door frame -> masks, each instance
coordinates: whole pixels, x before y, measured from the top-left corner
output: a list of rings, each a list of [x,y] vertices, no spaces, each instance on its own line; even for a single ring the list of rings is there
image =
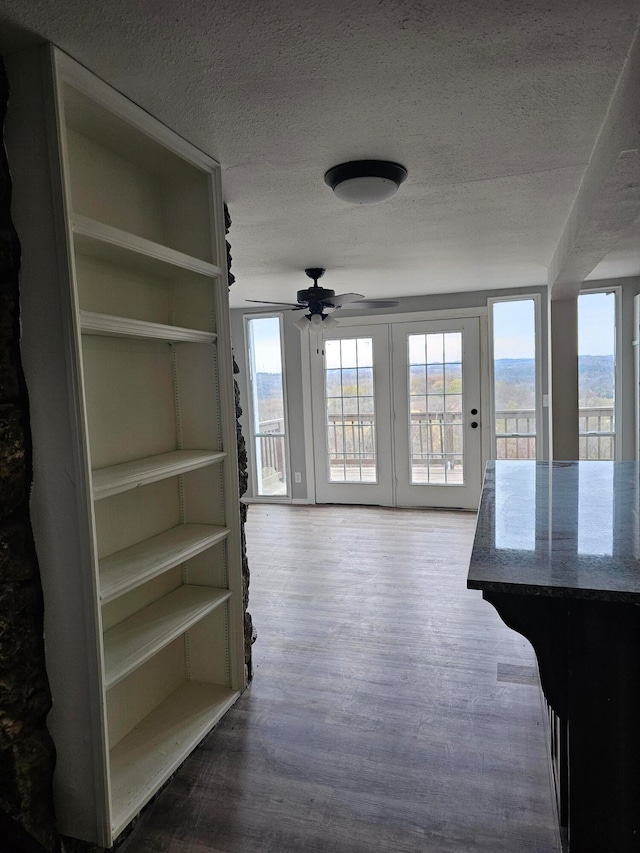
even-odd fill
[[[480,325],[477,317],[467,318],[456,317],[451,319],[421,320],[393,324],[391,331],[393,347],[393,375],[394,445],[398,466],[395,470],[395,505],[399,507],[475,509],[479,501],[482,482],[482,446],[483,424],[481,407],[480,364]],[[410,366],[407,344],[410,335],[446,334],[447,332],[460,333],[462,350],[460,356],[462,384],[461,432],[463,436],[464,482],[458,484],[436,483],[419,483],[412,480],[411,423],[411,411],[408,384]],[[470,414],[470,406],[475,414]]]
[[[445,320],[472,317],[479,317],[480,345],[480,413],[483,424],[488,424],[491,411],[490,406],[490,374],[488,326],[488,309],[486,304],[480,306],[456,309],[440,309],[431,311],[386,313],[377,312],[373,315],[352,315],[346,311],[339,311],[337,319],[350,326],[382,324],[441,319]],[[315,466],[315,448],[313,434],[313,420],[311,390],[311,348],[315,350],[319,342],[309,334],[302,334],[300,337],[301,347],[302,397],[305,444],[306,479],[308,490],[306,499],[294,500],[292,503],[317,504],[316,493]],[[491,431],[485,428],[482,432],[481,440],[482,466],[483,472],[487,462],[491,457]]]
[[[311,391],[313,414],[312,432],[316,449],[315,464],[316,501],[331,503],[393,506],[395,501],[395,483],[393,478],[394,454],[390,361],[391,344],[389,327],[382,324],[359,324],[355,327],[342,323],[339,328],[320,340],[321,345],[311,357]],[[375,403],[374,428],[377,478],[376,482],[340,481],[330,481],[326,437],[327,438],[324,345],[328,341],[370,337],[372,341],[373,393]],[[323,439],[321,444],[320,433]]]

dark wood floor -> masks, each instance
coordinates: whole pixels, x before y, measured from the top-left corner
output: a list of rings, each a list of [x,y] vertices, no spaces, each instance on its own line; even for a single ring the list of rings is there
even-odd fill
[[[371,508],[251,505],[247,533],[252,571],[251,609],[257,630],[254,683],[146,812],[120,849],[122,853],[387,853],[503,853],[552,853],[560,850],[554,819],[542,710],[533,654],[526,641],[503,625],[491,606],[464,586],[475,521],[473,514]]]

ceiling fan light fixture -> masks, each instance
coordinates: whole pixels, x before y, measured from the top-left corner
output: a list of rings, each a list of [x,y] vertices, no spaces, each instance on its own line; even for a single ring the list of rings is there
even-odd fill
[[[296,319],[293,324],[301,333],[309,330],[310,326],[310,322],[307,315],[303,315]]]
[[[363,160],[344,163],[331,168],[324,174],[324,180],[338,198],[348,203],[357,204],[366,204],[379,203],[393,197],[408,174],[406,168],[396,162],[377,160]]]
[[[305,314],[298,318],[293,324],[301,333],[307,332],[311,334],[321,335],[323,332],[333,330],[339,325],[338,321],[328,314],[319,314],[307,315]]]
[[[340,323],[333,316],[329,315],[324,315],[322,327],[323,327],[323,331],[329,331],[338,327]]]

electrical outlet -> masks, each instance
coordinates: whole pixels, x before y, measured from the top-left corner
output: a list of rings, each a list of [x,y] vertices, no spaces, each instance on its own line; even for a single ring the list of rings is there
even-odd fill
[[[302,476],[301,472],[294,472],[294,482],[298,484],[302,482]]]

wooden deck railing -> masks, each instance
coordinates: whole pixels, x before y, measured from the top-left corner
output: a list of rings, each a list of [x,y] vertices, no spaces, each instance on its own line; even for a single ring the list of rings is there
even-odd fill
[[[259,452],[261,460],[262,475],[262,489],[267,492],[272,492],[279,483],[286,482],[286,462],[284,438],[284,418],[277,418],[259,422],[259,432],[254,434],[254,438],[259,444]]]
[[[446,413],[414,413],[411,417],[411,453],[416,457],[439,455],[450,460],[462,453],[462,413]],[[327,423],[329,453],[333,456],[348,457],[362,461],[366,458],[373,459],[375,444],[375,425],[372,416],[356,415],[329,415]],[[535,411],[531,409],[509,409],[496,412],[497,458],[524,459],[536,459]],[[582,407],[579,411],[579,426],[580,458],[591,459],[613,459],[615,446],[614,419],[614,407]]]
[[[438,460],[453,467],[463,460],[462,413],[414,413],[411,418],[411,453],[414,460],[430,457],[432,463]],[[328,415],[327,428],[327,448],[330,459],[349,465],[375,466],[375,422],[372,415]],[[532,459],[536,458],[535,411],[530,409],[509,409],[496,412],[496,429],[497,457],[508,459]],[[615,450],[614,407],[584,407],[579,410],[579,427],[580,459],[613,459]],[[284,418],[278,418],[261,422],[256,438],[259,442],[263,469],[271,469],[271,476],[283,480],[285,476]]]
[[[615,453],[614,409],[611,405],[598,407],[583,407],[579,409],[579,459],[603,460],[614,459]],[[498,458],[523,459],[535,458],[535,410],[520,410],[501,410],[496,412],[496,438]]]

